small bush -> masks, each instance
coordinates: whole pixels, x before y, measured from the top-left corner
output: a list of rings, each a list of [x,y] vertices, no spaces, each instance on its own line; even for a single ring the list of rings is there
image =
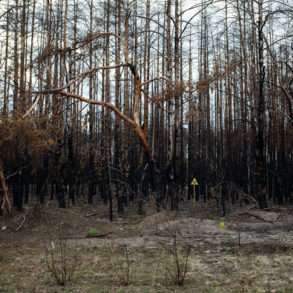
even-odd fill
[[[133,281],[133,265],[132,267],[133,261],[131,260],[131,256],[129,248],[126,245],[122,247],[122,254],[120,250],[118,256],[115,254],[113,249],[111,249],[111,254],[112,256],[110,262],[111,260],[111,269],[116,277],[120,285],[125,286],[129,286]]]
[[[97,229],[93,228],[90,228],[87,233],[87,237],[89,238],[93,237],[97,237],[98,233]]]
[[[69,247],[66,240],[60,238],[60,239],[53,241],[46,247],[46,256],[45,258],[48,271],[53,277],[57,284],[61,286],[66,286],[66,284],[72,280],[77,267],[77,256],[73,249]]]
[[[172,244],[168,246],[164,245],[165,252],[163,264],[163,268],[165,277],[167,281],[179,286],[183,286],[184,285],[189,268],[189,262],[191,251],[191,245],[179,245],[176,231],[172,236]]]

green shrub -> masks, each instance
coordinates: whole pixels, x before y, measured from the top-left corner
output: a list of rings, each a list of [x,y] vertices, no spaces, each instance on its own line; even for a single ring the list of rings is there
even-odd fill
[[[96,228],[90,228],[87,233],[87,237],[89,238],[93,237],[97,237],[98,233],[98,232]]]

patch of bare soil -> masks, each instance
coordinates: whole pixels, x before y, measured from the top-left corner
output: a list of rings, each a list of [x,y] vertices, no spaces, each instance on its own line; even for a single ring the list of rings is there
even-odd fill
[[[88,207],[73,207],[69,209],[59,209],[55,207],[44,207],[39,206],[35,207],[27,208],[21,213],[15,213],[13,217],[0,218],[0,243],[9,243],[13,244],[14,242],[26,244],[27,243],[37,243],[42,240],[46,240],[50,237],[58,237],[61,232],[63,237],[68,237],[81,238],[86,237],[87,231],[91,228],[95,228],[98,234],[109,234],[115,231],[115,227],[105,216],[105,211],[102,207],[99,212],[99,213]],[[91,216],[94,212],[95,216]]]

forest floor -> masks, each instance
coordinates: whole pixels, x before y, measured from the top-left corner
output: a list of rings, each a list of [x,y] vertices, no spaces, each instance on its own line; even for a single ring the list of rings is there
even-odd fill
[[[183,202],[179,212],[162,211],[157,214],[152,206],[146,207],[146,216],[137,216],[135,207],[127,209],[125,216],[115,217],[112,223],[108,220],[106,206],[94,206],[73,207],[61,210],[51,205],[44,207],[27,208],[23,213],[17,213],[11,218],[0,217],[0,292],[37,292],[79,292],[83,293],[114,292],[236,292],[293,292],[293,208],[273,207],[265,211],[238,207],[223,220],[218,217],[216,208],[199,202],[193,208],[190,202]],[[54,257],[57,269],[60,244],[64,248],[66,260],[65,265],[68,274],[74,269],[73,279],[64,286],[57,285],[53,275],[49,273],[47,264]],[[184,256],[190,247],[188,269],[184,286],[175,286],[174,279],[176,266],[172,254],[177,252],[179,261],[185,261]],[[177,246],[174,245],[176,235]]]

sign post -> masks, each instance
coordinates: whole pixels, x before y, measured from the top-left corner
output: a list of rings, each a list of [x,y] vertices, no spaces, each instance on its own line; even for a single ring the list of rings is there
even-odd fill
[[[196,186],[199,186],[199,184],[196,178],[194,177],[191,182],[191,186],[193,187],[193,207],[195,207],[196,199]]]

